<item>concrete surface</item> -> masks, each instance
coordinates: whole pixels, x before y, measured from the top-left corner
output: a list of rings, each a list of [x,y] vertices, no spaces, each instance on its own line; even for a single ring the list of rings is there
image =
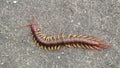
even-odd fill
[[[0,0],[0,68],[120,68],[120,0]],[[57,51],[46,51],[35,45],[30,35],[30,31],[29,27],[21,28],[18,29],[17,27],[20,26],[30,23],[31,23],[31,17],[29,13],[29,12],[33,13],[36,18],[39,27],[41,28],[42,32],[46,35],[55,35],[63,33],[67,34],[71,33],[78,34],[83,34],[97,37],[103,40],[103,41],[111,46],[111,48],[106,49],[99,51],[94,50],[94,51],[90,50],[86,50],[77,48],[71,48],[61,47],[61,49]]]

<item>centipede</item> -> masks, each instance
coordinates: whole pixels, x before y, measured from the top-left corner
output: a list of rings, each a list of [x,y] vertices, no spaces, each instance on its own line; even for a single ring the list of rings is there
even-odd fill
[[[37,22],[35,20],[35,16],[32,15],[32,23],[25,25],[26,26],[30,26],[31,32],[31,33],[36,44],[40,46],[42,49],[49,50],[58,50],[62,47],[60,46],[65,46],[69,48],[71,47],[78,48],[93,50],[100,50],[105,49],[109,47],[110,47],[110,46],[104,43],[100,40],[98,38],[84,35],[78,34],[79,35],[74,34],[70,34],[66,35],[63,33],[60,35],[58,35],[54,36],[56,35],[52,36],[45,36],[41,31],[39,27],[38,29]]]

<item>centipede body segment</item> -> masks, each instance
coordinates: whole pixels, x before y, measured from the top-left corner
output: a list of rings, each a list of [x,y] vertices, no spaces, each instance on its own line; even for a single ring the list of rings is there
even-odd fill
[[[94,50],[99,50],[104,49],[110,47],[109,45],[105,44],[100,40],[94,37],[91,37],[83,35],[78,35],[70,34],[65,36],[64,34],[55,36],[45,36],[37,26],[37,25],[34,19],[34,16],[32,16],[32,23],[25,26],[30,26],[32,35],[34,39],[36,44],[40,46],[42,48],[46,50],[56,50],[60,49],[60,48],[62,45],[70,48],[70,47],[79,48],[87,49]]]

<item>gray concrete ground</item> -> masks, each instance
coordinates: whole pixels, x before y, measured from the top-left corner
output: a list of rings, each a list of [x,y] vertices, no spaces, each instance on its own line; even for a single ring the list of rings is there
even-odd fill
[[[0,68],[120,68],[120,16],[120,0],[0,0]],[[49,35],[55,35],[63,33],[67,34],[71,33],[76,34],[83,34],[97,37],[99,38],[112,47],[110,48],[99,51],[93,50],[86,50],[77,48],[73,48],[61,47],[61,49],[57,51],[46,51],[35,45],[30,35],[30,31],[29,27],[21,28],[17,29],[19,28],[16,27],[21,26],[32,22],[29,12],[33,13],[36,18],[36,20],[43,33],[48,36]]]

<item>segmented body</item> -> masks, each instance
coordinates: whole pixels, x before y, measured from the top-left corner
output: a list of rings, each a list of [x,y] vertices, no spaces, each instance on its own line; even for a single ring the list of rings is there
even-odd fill
[[[64,45],[68,47],[82,48],[85,49],[100,50],[106,48],[107,48],[109,47],[110,46],[103,43],[98,39],[96,38],[83,35],[76,35],[70,34],[67,36],[64,35],[64,34],[56,36],[48,36],[48,37],[43,35],[41,31],[39,30],[41,29],[38,29],[36,24],[34,20],[34,16],[32,16],[32,23],[27,26],[30,26],[32,34],[33,37],[37,45],[41,46],[43,49],[50,50],[55,50],[59,49],[62,45]]]

